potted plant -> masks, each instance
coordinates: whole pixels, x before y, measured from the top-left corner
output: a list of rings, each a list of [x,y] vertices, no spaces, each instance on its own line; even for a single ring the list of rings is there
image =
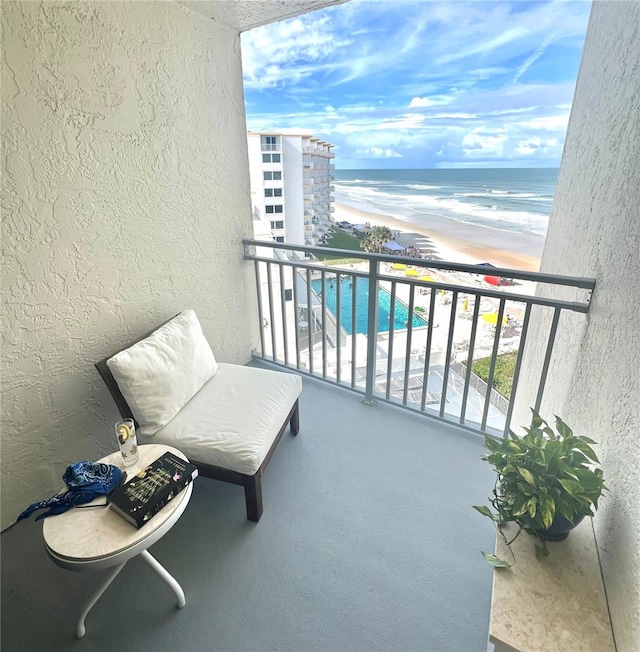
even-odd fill
[[[490,452],[480,458],[492,464],[497,473],[496,483],[490,500],[493,510],[486,506],[472,506],[479,512],[492,520],[509,549],[512,557],[510,564],[492,554],[482,553],[487,562],[498,568],[512,566],[515,561],[510,545],[523,531],[538,537],[542,544],[535,544],[536,555],[539,559],[550,554],[545,542],[562,540],[586,516],[593,516],[600,496],[605,488],[602,470],[596,465],[600,463],[591,446],[596,443],[588,437],[574,435],[570,427],[559,418],[555,417],[555,432],[534,409],[531,426],[523,428],[527,433],[520,438],[512,432],[505,438],[485,437],[485,446]],[[509,541],[501,526],[511,521],[518,525],[517,533]]]

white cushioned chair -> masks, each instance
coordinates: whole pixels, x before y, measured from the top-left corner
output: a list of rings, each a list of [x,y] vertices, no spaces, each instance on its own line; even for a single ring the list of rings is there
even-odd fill
[[[198,467],[200,475],[244,486],[248,520],[258,522],[263,512],[261,480],[263,473],[288,424],[295,436],[299,429],[298,398],[303,386],[299,375],[217,362],[193,310],[186,310],[127,347],[95,364],[110,391],[123,418],[133,418],[136,424],[139,443],[161,443],[177,447]]]

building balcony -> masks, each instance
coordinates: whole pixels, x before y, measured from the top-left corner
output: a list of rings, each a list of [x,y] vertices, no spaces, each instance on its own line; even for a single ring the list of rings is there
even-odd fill
[[[269,366],[303,376],[301,435],[283,439],[264,477],[265,514],[258,526],[246,522],[242,489],[198,477],[188,510],[152,550],[186,590],[187,608],[177,611],[171,594],[139,562],[129,563],[88,616],[86,640],[77,648],[154,650],[370,650],[485,650],[492,574],[478,553],[494,546],[492,526],[468,507],[488,496],[496,476],[479,459],[484,434],[519,428],[529,405],[557,414],[596,439],[608,489],[594,522],[619,650],[636,649],[637,609],[629,590],[638,572],[637,408],[638,324],[637,190],[635,184],[611,184],[638,168],[637,123],[627,98],[638,97],[638,3],[594,3],[543,258],[544,275],[497,269],[496,276],[516,284],[490,288],[480,275],[432,256],[420,261],[311,247],[273,270],[273,302],[261,301],[266,262],[237,240],[251,229],[250,184],[239,38],[245,30],[337,2],[261,3],[233,0],[198,3],[197,11],[185,11],[180,3],[95,3],[76,20],[44,3],[3,4],[3,74],[10,82],[3,99],[3,136],[15,153],[1,164],[11,208],[6,211],[3,312],[2,523],[2,645],[6,650],[69,650],[77,615],[109,571],[70,574],[53,565],[43,549],[40,523],[15,520],[26,504],[58,492],[66,465],[81,459],[97,459],[115,448],[113,425],[119,415],[92,364],[187,307],[194,307],[217,358],[229,362]],[[511,398],[502,397],[463,363],[482,354],[493,362],[511,347],[516,359]],[[82,87],[82,104],[104,120],[82,119],[83,142],[76,142],[78,102],[77,71],[85,65],[88,32],[110,34],[92,44],[92,55],[102,63]],[[317,156],[307,140],[308,171],[333,181],[332,155]],[[407,319],[379,326],[375,300],[383,288],[389,316],[406,309]],[[371,288],[362,324],[348,302],[362,283]],[[160,115],[163,128],[147,137],[115,137],[152,123]],[[598,282],[579,277],[577,285],[554,285],[559,274],[590,275],[597,269]],[[36,151],[47,165],[16,174]],[[393,269],[393,261],[430,276],[433,282]],[[164,94],[166,69],[180,82]],[[286,244],[262,243],[269,252],[291,251]],[[119,101],[102,92],[118,79]],[[213,162],[209,142],[224,155],[224,164]],[[24,116],[48,129],[23,129]],[[49,97],[55,79],[55,111],[41,99]],[[339,268],[327,266],[327,254],[343,261]],[[297,284],[279,288],[280,273]],[[39,227],[25,232],[25,214]],[[88,141],[91,145],[91,166],[82,151]],[[281,162],[263,171],[283,171]]]
[[[127,648],[145,651],[203,649],[205,639],[226,650],[293,649],[437,649],[445,640],[449,649],[480,650],[486,645],[492,574],[478,552],[493,547],[494,529],[468,506],[482,501],[493,480],[489,466],[479,461],[483,440],[460,433],[450,426],[435,424],[426,434],[424,419],[383,404],[365,406],[354,394],[306,377],[300,402],[301,428],[296,439],[286,432],[262,480],[266,511],[258,525],[246,522],[243,490],[233,485],[198,477],[188,508],[170,532],[153,546],[153,555],[174,575],[185,591],[187,607],[176,611],[170,590],[153,578],[145,564],[129,563],[120,578],[102,596],[87,618],[86,641],[96,650],[118,649],[126,630]],[[43,550],[40,523],[22,522],[3,534],[3,648],[27,650],[65,650],[73,637],[74,619],[99,581],[94,573],[68,573],[54,566]],[[138,607],[123,608],[122,590],[126,581],[126,596]],[[402,627],[398,627],[398,614],[391,604],[402,608]],[[353,618],[362,619],[362,627],[353,627]],[[38,605],[38,618],[33,618],[34,605]],[[272,599],[277,584],[278,600]],[[255,590],[233,590],[245,586]]]

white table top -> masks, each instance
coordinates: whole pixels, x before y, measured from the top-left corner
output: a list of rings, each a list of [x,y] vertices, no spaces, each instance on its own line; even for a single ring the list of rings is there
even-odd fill
[[[162,535],[159,531],[162,527],[167,531],[184,510],[194,487],[191,481],[183,491],[138,530],[107,507],[87,509],[73,508],[59,515],[48,517],[43,521],[43,536],[48,550],[56,557],[79,563],[103,560],[116,556],[134,547],[145,550],[144,539],[153,539],[147,544],[150,545]],[[125,467],[119,451],[103,458],[98,461],[117,466],[126,472],[128,480],[168,450],[184,460],[188,459],[177,449],[164,445],[142,445],[138,447],[139,460],[136,464]],[[105,501],[105,496],[99,496],[91,504],[99,504]]]

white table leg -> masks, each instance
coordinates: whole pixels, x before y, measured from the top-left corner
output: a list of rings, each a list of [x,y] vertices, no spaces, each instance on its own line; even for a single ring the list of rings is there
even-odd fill
[[[77,638],[82,638],[85,634],[86,631],[85,626],[85,619],[91,609],[120,572],[127,562],[126,561],[115,567],[106,580],[96,591],[92,596],[87,604],[78,621],[76,633]]]
[[[178,607],[183,608],[186,603],[184,592],[179,584],[147,550],[144,550],[140,555],[156,572],[168,585],[172,589],[176,596],[178,601]]]

